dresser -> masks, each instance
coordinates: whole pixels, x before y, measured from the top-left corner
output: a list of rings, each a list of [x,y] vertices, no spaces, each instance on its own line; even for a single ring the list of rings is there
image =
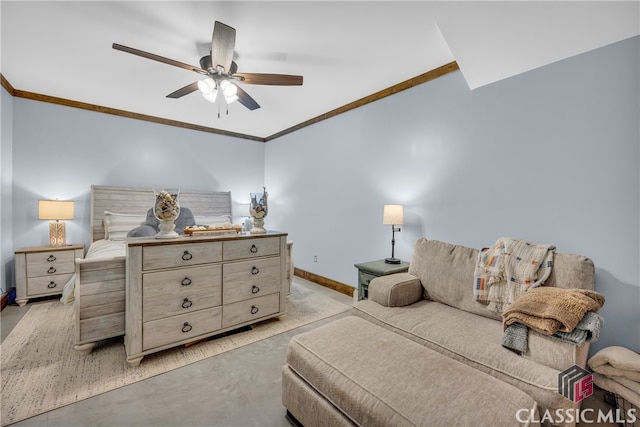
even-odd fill
[[[126,288],[126,323],[125,344],[128,363],[134,366],[139,364],[145,355],[176,346],[190,343],[264,320],[286,314],[285,296],[287,247],[287,233],[269,232],[261,235],[245,235],[218,237],[182,237],[174,239],[128,239],[127,245]]]
[[[64,285],[73,276],[75,269],[75,258],[84,258],[84,244],[77,244],[57,247],[48,246],[23,248],[15,252],[16,298],[16,303],[20,306],[24,306],[30,298],[34,298],[62,294]]]

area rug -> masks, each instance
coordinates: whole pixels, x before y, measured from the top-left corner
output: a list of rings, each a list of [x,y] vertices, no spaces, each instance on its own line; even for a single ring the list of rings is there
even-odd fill
[[[277,319],[268,320],[252,325],[252,330],[205,341],[186,347],[182,346],[145,356],[138,368],[127,365],[123,337],[100,342],[91,354],[83,355],[73,349],[74,335],[74,308],[56,301],[32,305],[28,311],[0,346],[1,362],[1,425],[5,426],[42,413],[125,386],[293,329],[349,310],[349,306],[295,283],[287,302],[287,315]]]

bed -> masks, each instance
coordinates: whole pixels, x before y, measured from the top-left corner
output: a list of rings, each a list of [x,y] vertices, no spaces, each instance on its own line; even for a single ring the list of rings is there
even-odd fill
[[[154,189],[103,186],[91,185],[91,245],[84,259],[76,259],[76,268],[74,276],[63,292],[63,302],[74,301],[76,333],[74,349],[86,354],[90,353],[98,341],[124,335],[125,331],[126,233],[131,229],[143,224],[147,213],[154,201]],[[195,218],[196,224],[217,225],[223,222],[231,222],[231,192],[179,190],[179,206],[190,208]]]

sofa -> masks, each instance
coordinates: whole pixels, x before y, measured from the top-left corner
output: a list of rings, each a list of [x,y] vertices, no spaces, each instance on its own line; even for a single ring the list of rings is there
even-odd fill
[[[528,351],[520,354],[502,346],[504,330],[501,314],[476,301],[473,290],[474,274],[479,253],[477,249],[421,238],[416,242],[408,272],[374,278],[369,285],[369,299],[354,303],[351,316],[291,338],[287,352],[287,362],[283,369],[283,404],[292,418],[307,427],[325,425],[498,425],[575,424],[575,412],[580,406],[558,392],[558,380],[560,372],[575,365],[585,368],[589,349],[589,342],[576,345],[560,341],[532,330],[528,334]],[[552,271],[543,286],[593,290],[595,283],[594,263],[586,256],[555,252]],[[554,414],[552,419],[542,414]]]

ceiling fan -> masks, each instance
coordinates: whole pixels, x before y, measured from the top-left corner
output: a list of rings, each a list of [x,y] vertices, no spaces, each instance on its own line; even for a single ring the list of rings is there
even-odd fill
[[[240,83],[262,85],[277,85],[281,86],[302,85],[304,77],[296,75],[255,73],[237,73],[237,65],[233,58],[235,46],[236,32],[234,28],[215,20],[210,54],[200,58],[200,67],[194,66],[140,50],[115,43],[112,44],[113,49],[122,51],[195,72],[206,77],[202,80],[196,81],[171,93],[166,97],[176,99],[199,90],[206,99],[212,102],[223,99],[228,103],[237,101],[250,110],[254,110],[261,107],[250,95],[236,84]]]

